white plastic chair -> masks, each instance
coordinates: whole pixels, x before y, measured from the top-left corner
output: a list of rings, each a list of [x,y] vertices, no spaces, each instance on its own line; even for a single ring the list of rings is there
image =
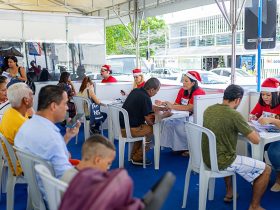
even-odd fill
[[[216,142],[216,138],[214,133],[208,129],[196,124],[189,122],[187,122],[185,127],[189,146],[190,156],[188,167],[186,173],[184,191],[182,208],[185,208],[187,199],[189,183],[191,172],[192,171],[199,173],[199,210],[205,210],[206,207],[207,192],[209,188],[208,200],[214,200],[215,178],[220,178],[230,176],[232,176],[233,184],[233,209],[236,210],[236,177],[235,173],[226,171],[219,171],[217,161]],[[201,145],[202,133],[208,136],[211,169],[206,166],[202,160],[202,152]]]
[[[8,165],[6,161],[4,160],[4,156],[2,155],[2,151],[0,148],[0,202],[2,199],[2,193],[6,193],[6,185],[8,174]]]
[[[49,169],[53,175],[54,171],[51,165],[45,160],[35,155],[31,154],[28,152],[14,146],[15,151],[20,162],[22,168],[24,172],[24,175],[28,183],[30,193],[33,207],[36,210],[43,210],[47,209],[44,202],[42,193],[41,193],[39,184],[36,175],[34,167],[36,164],[40,164],[44,165],[49,168]]]
[[[39,164],[37,165],[35,165],[35,169],[38,174],[43,182],[44,189],[46,190],[48,205],[50,210],[57,210],[59,207],[63,193],[65,192],[68,186],[68,184],[54,177],[50,171],[46,166]]]
[[[78,113],[85,113],[84,107],[85,103],[88,107],[89,112],[90,112],[90,108],[91,102],[88,98],[77,96],[73,96],[73,100],[76,107],[77,114]],[[86,140],[90,135],[90,121],[86,119],[86,116],[84,115],[81,120],[81,121],[84,125],[84,140]],[[76,145],[78,141],[78,134],[76,137]]]
[[[85,109],[84,111],[85,105],[84,107],[85,103],[88,108],[90,114],[91,105],[92,103],[90,99],[84,97],[78,96],[73,96],[73,100],[76,107],[77,113],[85,113]],[[85,114],[82,119],[82,121],[84,124],[84,135],[85,141],[90,135],[90,122],[89,118],[88,121],[85,116]],[[103,127],[101,122],[101,133],[103,136]],[[77,145],[78,138],[78,134],[76,137],[76,143]]]
[[[124,109],[118,106],[112,105],[108,107],[110,112],[113,126],[113,130],[118,132],[119,136],[118,141],[119,139],[119,167],[124,167],[124,157],[125,147],[125,143],[132,143],[138,141],[142,141],[143,153],[143,168],[146,168],[146,160],[145,147],[146,139],[143,135],[143,137],[132,137],[130,129],[129,119],[128,112]],[[122,136],[121,132],[121,128],[119,120],[119,116],[121,112],[122,113],[124,117],[125,128],[126,132],[126,138]],[[128,159],[130,162],[131,156],[130,158],[131,149],[131,145],[129,145],[128,155]]]
[[[8,164],[8,169],[9,167],[7,180],[6,187],[6,193],[7,191],[6,200],[6,209],[9,210],[13,210],[14,208],[14,192],[15,184],[20,183],[26,183],[27,185],[27,182],[24,176],[17,176],[13,175],[12,170],[17,171],[17,165],[16,163],[17,159],[14,151],[12,147],[5,137],[0,133],[0,147],[1,151],[5,161],[8,163],[8,159],[4,151],[3,145],[1,143],[2,141],[6,147],[8,154],[10,158],[11,162],[12,165]],[[27,209],[32,209],[31,197],[29,191],[29,186],[28,188],[27,207]]]

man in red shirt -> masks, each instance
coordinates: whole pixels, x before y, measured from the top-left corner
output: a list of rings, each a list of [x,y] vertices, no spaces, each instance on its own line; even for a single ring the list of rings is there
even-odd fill
[[[117,82],[117,81],[114,77],[110,75],[112,72],[109,65],[106,64],[102,66],[101,69],[101,73],[100,71],[102,78],[103,76],[103,80],[100,82],[104,83],[108,83]]]

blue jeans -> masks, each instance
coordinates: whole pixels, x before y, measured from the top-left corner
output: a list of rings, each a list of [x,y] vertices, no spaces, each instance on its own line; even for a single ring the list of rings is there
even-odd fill
[[[269,159],[271,162],[274,169],[278,172],[280,172],[280,141],[275,142],[271,143],[270,144],[268,150],[267,149]]]

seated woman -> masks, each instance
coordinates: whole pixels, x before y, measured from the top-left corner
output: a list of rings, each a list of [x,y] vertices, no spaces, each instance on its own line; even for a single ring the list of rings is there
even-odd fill
[[[18,61],[16,57],[14,56],[9,56],[7,60],[8,64],[8,70],[7,68],[5,72],[3,72],[3,75],[7,77],[9,81],[13,79],[15,79],[21,81],[26,82],[27,80],[26,72],[24,67],[20,67],[18,64]]]
[[[183,80],[183,87],[179,90],[175,103],[170,102],[166,101],[162,102],[163,101],[156,100],[156,105],[162,105],[166,106],[171,109],[181,111],[188,111],[192,113],[193,112],[193,108],[194,96],[199,95],[205,95],[205,91],[201,88],[198,85],[198,81],[201,82],[201,78],[199,73],[195,71],[189,71],[184,75]]]
[[[261,88],[261,90],[259,100],[255,107],[254,108],[250,113],[249,120],[256,120],[262,116],[262,115],[266,115],[264,116],[267,117],[270,115],[274,117],[277,115],[280,115],[280,109],[279,86],[279,82],[277,79],[273,78],[268,78],[262,83]]]
[[[84,77],[80,87],[79,92],[77,95],[83,97],[88,98],[94,103],[98,105],[100,105],[101,102],[100,101],[96,96],[94,92],[93,86],[93,82],[91,81],[90,77],[86,76],[88,77]],[[107,114],[103,112],[101,112],[101,114],[103,117],[103,119],[97,122],[91,122],[91,124],[90,128],[92,133],[100,133],[100,125],[106,120],[107,116]],[[90,115],[90,112],[86,107],[85,111],[85,115],[88,116]]]
[[[139,88],[143,87],[145,83],[144,76],[141,70],[142,69],[135,68],[137,69],[135,69],[132,71],[134,79],[133,85],[133,89],[138,88]],[[128,95],[129,93],[128,94],[126,93],[122,90],[121,89],[121,94],[124,96]]]
[[[193,110],[194,96],[199,95],[205,95],[205,91],[198,86],[198,81],[201,81],[201,78],[198,72],[194,71],[189,71],[184,75],[183,80],[183,87],[179,91],[175,103],[173,103],[166,101],[162,102],[157,100],[155,105],[164,105],[170,109],[182,111],[189,111],[191,116]],[[165,147],[169,147],[173,149],[173,151],[183,151],[182,155],[186,157],[189,153],[185,151],[189,149],[188,148],[185,132],[184,123],[187,120],[181,118],[177,119],[171,119],[164,122],[162,130],[161,141],[161,146]]]
[[[258,102],[255,107],[251,112],[250,119],[248,120],[252,120],[259,119],[260,124],[266,124],[270,123],[274,124],[278,127],[280,127],[280,122],[279,118],[280,114],[280,109],[279,86],[279,81],[274,78],[268,78],[262,83],[260,97]],[[272,186],[271,191],[276,192],[280,192],[280,141],[269,143],[268,148],[266,147],[269,159],[273,167],[277,171],[276,183]]]
[[[70,73],[65,71],[66,72],[62,72],[60,76],[59,83],[57,85],[64,89],[67,93],[68,97],[68,109],[69,117],[72,118],[76,115],[76,109],[74,104],[71,100],[74,95],[76,95],[75,89],[73,84],[71,80]]]

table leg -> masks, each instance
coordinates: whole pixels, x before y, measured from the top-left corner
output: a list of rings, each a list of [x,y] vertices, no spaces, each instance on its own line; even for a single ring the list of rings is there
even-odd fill
[[[154,159],[155,169],[159,170],[159,166],[160,150],[160,123],[157,123],[153,125],[154,141]]]

